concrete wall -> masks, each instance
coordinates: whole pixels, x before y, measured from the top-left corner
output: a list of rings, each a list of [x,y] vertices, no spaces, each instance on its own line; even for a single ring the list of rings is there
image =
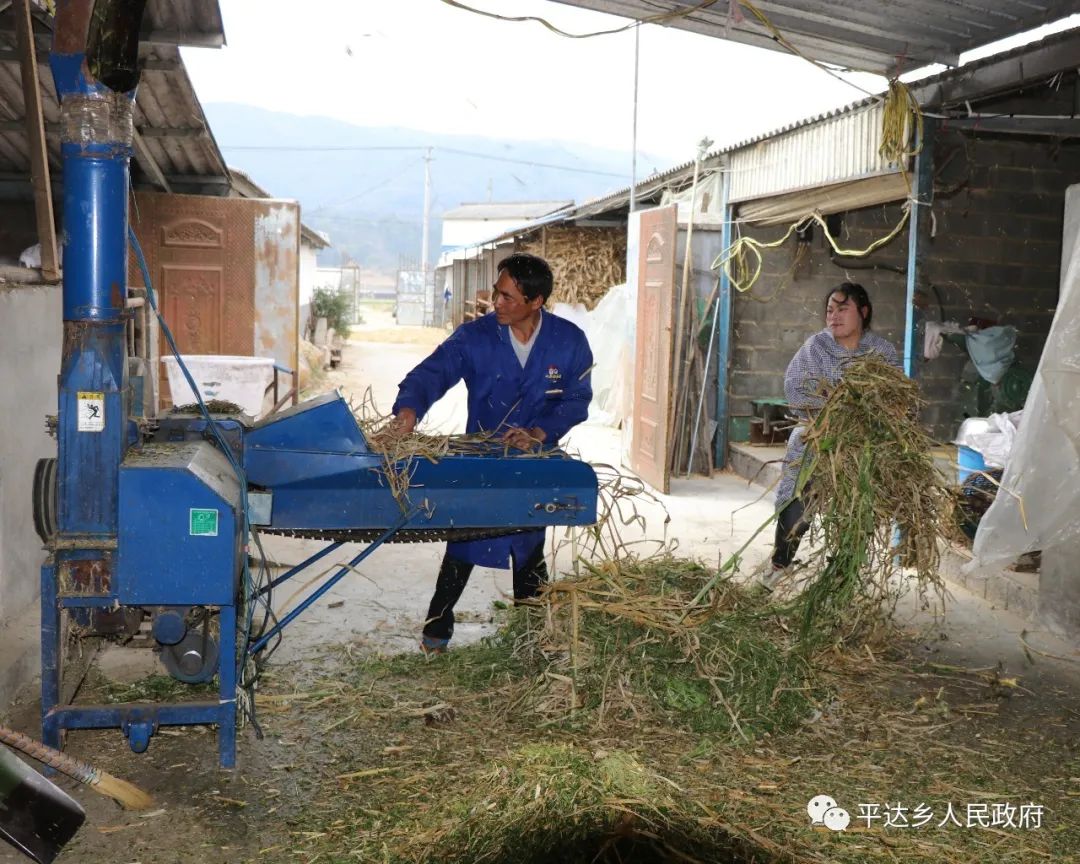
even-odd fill
[[[1080,146],[1034,138],[978,136],[947,130],[938,139],[933,238],[922,248],[923,278],[919,286],[927,302],[919,318],[955,320],[964,325],[970,317],[990,318],[1018,328],[1017,357],[1034,370],[1056,307],[1065,187],[1080,181]],[[828,288],[848,279],[865,285],[874,305],[874,328],[902,351],[906,277],[897,271],[906,268],[907,231],[866,259],[834,264],[819,230],[815,232],[806,261],[794,268],[795,238],[776,250],[766,250],[763,276],[748,295],[735,295],[731,415],[749,415],[751,397],[783,396],[782,375],[791,357],[808,335],[823,327],[823,304]],[[938,438],[950,440],[964,416],[959,404],[961,371],[968,359],[965,350],[946,344],[939,359],[919,364],[918,374],[928,404],[922,419]],[[899,203],[843,213],[840,243],[845,248],[859,248],[888,233],[901,217]],[[779,238],[787,228],[749,228],[743,231],[764,242]],[[1043,111],[1045,107],[1014,106],[1014,110]],[[921,359],[922,332],[915,343]]]
[[[4,381],[0,425],[0,658],[0,706],[7,706],[18,688],[30,682],[38,670],[38,607],[40,566],[45,556],[33,526],[31,500],[33,472],[38,458],[56,455],[56,443],[45,433],[45,416],[56,413],[62,330],[61,290],[58,286],[32,287],[5,285],[0,288],[0,381]]]

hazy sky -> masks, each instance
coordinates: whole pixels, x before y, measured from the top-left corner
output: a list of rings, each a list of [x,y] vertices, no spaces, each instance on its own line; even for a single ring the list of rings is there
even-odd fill
[[[184,49],[184,55],[200,100],[241,102],[275,110],[329,116],[361,125],[394,125],[434,131],[492,135],[522,139],[559,139],[630,151],[632,127],[634,33],[579,39],[557,36],[536,23],[512,23],[492,20],[431,0],[220,0],[228,46],[219,50]],[[861,98],[864,94],[795,57],[651,25],[641,28],[638,148],[674,164],[692,159],[703,135],[723,145]],[[539,15],[568,31],[585,32],[617,26],[625,20],[543,0],[469,0],[471,5],[509,15]],[[859,76],[864,86],[877,90],[883,82],[870,76]],[[220,141],[222,145],[260,142]]]

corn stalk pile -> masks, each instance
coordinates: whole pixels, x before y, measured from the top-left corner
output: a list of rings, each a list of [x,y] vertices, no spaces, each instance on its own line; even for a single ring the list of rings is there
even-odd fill
[[[554,289],[550,303],[584,304],[587,309],[592,310],[611,286],[623,283],[626,277],[625,266],[627,249],[625,232],[612,228],[583,228],[554,226],[520,243],[518,251],[539,255],[547,260],[553,271]]]

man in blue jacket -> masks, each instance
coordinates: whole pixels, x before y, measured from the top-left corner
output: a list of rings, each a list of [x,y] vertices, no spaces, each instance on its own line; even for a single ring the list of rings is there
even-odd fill
[[[524,450],[555,446],[571,428],[586,419],[591,398],[592,355],[586,337],[576,325],[543,309],[553,289],[553,275],[545,260],[529,254],[514,254],[498,263],[498,278],[493,287],[493,312],[461,326],[400,383],[391,431],[408,435],[433,404],[463,378],[468,392],[467,433],[490,432],[511,446]],[[447,544],[424,629],[421,647],[428,652],[444,652],[454,630],[453,610],[475,565],[513,569],[513,588],[516,601],[535,597],[548,577],[543,548],[545,531],[541,529],[499,538]]]

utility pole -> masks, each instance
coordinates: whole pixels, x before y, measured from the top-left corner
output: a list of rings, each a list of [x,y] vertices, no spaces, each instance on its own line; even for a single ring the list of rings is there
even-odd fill
[[[431,164],[433,147],[428,147],[424,158],[425,164],[425,178],[422,235],[421,263],[422,283],[426,293],[428,267],[431,200]]]
[[[633,116],[632,125],[632,153],[631,176],[629,204],[629,211],[633,212],[636,208],[637,145],[638,105],[639,61],[640,37],[641,23],[634,30],[635,45],[634,50]]]

